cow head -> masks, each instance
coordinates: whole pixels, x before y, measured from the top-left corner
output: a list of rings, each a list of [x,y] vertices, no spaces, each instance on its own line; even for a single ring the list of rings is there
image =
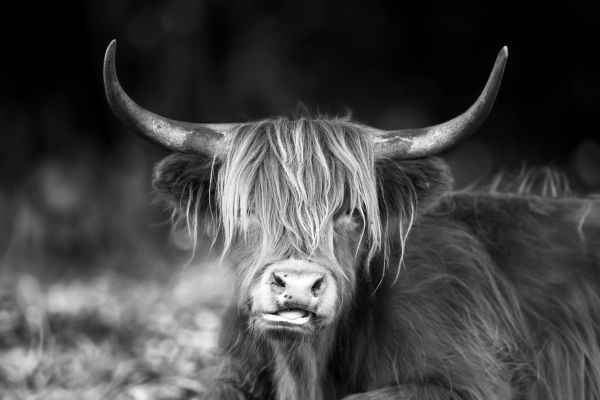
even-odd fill
[[[236,277],[236,302],[254,332],[276,338],[313,337],[321,330],[335,323],[355,294],[358,280],[372,278],[369,266],[375,264],[381,273],[387,263],[399,265],[406,236],[415,215],[428,207],[449,187],[451,179],[444,163],[438,159],[424,157],[440,152],[476,130],[489,113],[498,90],[507,56],[506,48],[501,50],[491,75],[480,97],[465,113],[445,123],[427,128],[398,131],[384,131],[359,124],[347,118],[278,118],[246,123],[224,124],[198,124],[170,120],[143,109],[126,95],[117,80],[114,61],[116,46],[114,40],[107,49],[104,73],[107,96],[112,109],[122,120],[136,128],[144,137],[174,152],[155,167],[154,185],[195,237],[200,227],[207,227],[212,235],[222,235],[225,254],[233,261]]]

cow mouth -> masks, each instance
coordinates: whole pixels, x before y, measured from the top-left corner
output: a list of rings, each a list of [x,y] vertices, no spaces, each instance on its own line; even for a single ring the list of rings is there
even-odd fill
[[[300,309],[285,309],[287,310],[282,310],[272,313],[263,313],[262,316],[263,319],[270,322],[287,324],[296,325],[304,325],[310,322],[310,320],[314,317],[314,313],[306,310]]]

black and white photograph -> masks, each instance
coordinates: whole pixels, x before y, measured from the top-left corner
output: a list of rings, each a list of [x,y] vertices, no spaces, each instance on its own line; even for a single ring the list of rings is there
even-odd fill
[[[0,67],[0,400],[600,400],[600,2],[453,2],[237,0],[60,0],[52,2],[8,2],[2,8]]]

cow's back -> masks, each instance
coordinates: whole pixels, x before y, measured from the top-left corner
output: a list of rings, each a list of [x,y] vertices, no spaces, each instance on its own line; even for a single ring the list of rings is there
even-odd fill
[[[505,194],[471,193],[454,193],[446,198],[435,213],[462,223],[485,246],[495,265],[515,286],[524,302],[535,301],[540,297],[562,298],[567,301],[570,294],[582,285],[598,285],[600,281],[600,199],[551,198]],[[543,310],[544,301],[538,306]]]
[[[582,399],[600,398],[600,198],[551,197],[506,193],[460,192],[449,195],[431,216],[458,222],[484,246],[498,275],[514,288],[519,305],[529,329],[528,338],[532,351],[531,362],[540,384],[530,386],[528,398]]]

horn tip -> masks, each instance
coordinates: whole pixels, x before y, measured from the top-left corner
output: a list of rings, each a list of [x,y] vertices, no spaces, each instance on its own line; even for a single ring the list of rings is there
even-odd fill
[[[501,50],[500,51],[500,55],[504,57],[505,58],[507,58],[509,54],[508,49],[508,47],[507,46],[503,46]]]
[[[117,40],[115,39],[113,39],[109,44],[107,47],[106,52],[106,56],[105,58],[115,53],[116,52]]]
[[[104,70],[105,82],[107,79],[107,74],[114,74],[115,64],[116,47],[117,43],[116,39],[113,39],[106,48],[104,60]]]
[[[116,41],[114,38],[107,47],[105,54],[103,66],[103,77],[106,95],[109,97],[109,104],[110,102],[110,94],[114,89],[115,84],[118,85],[118,79],[116,76],[115,56],[116,54]]]

